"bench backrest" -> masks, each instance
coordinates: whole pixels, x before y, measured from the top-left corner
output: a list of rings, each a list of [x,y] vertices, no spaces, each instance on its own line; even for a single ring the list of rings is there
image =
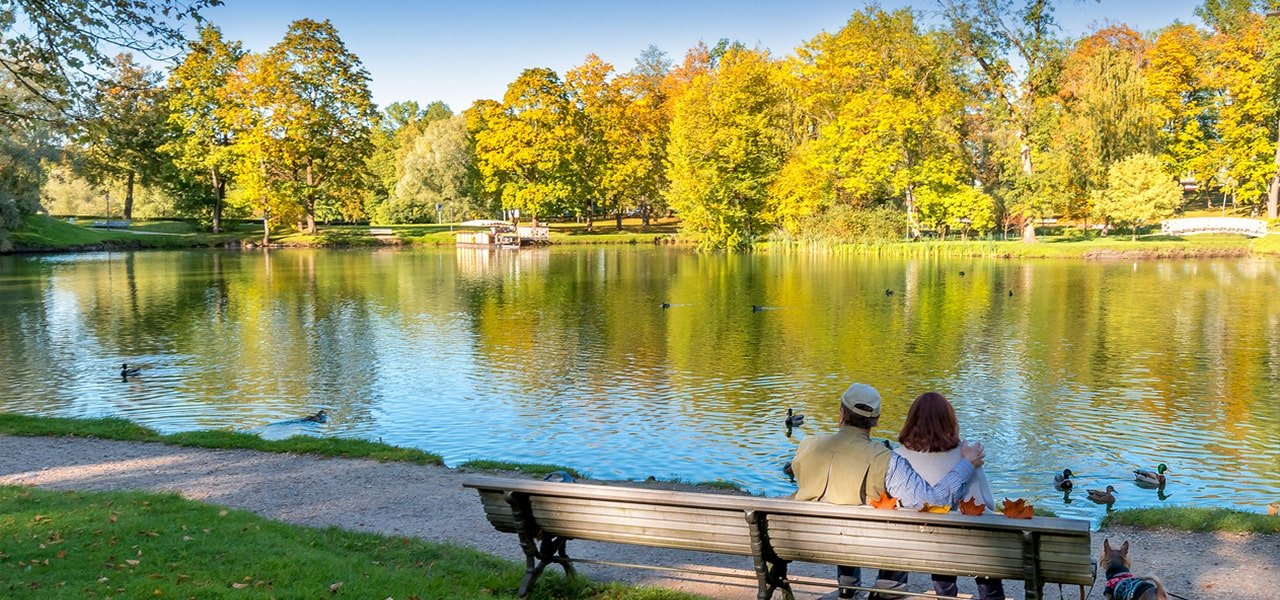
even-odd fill
[[[1042,581],[1086,585],[1092,582],[1089,529],[1087,521],[1040,517],[1022,521],[992,514],[980,516],[894,511],[782,499],[545,482],[483,476],[470,478],[463,485],[479,491],[489,522],[500,531],[517,532],[520,524],[505,494],[512,493],[527,503],[539,529],[553,535],[587,540],[751,556],[751,528],[744,516],[750,511],[766,520],[767,534],[774,553],[783,560],[829,564],[844,564],[932,573],[1025,579],[1029,568],[1036,568]]]

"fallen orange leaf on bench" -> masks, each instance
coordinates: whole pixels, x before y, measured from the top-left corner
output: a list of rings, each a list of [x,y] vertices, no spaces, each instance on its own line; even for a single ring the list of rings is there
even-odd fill
[[[896,499],[888,495],[888,493],[882,491],[878,499],[872,499],[870,502],[871,506],[878,509],[895,510],[897,503]]]
[[[980,515],[984,513],[986,508],[985,504],[977,503],[976,499],[971,498],[962,501],[960,504],[960,511],[962,514],[974,516]]]
[[[1008,518],[1023,519],[1031,519],[1034,513],[1034,509],[1033,505],[1026,504],[1024,499],[1011,500],[1006,498],[1001,512]]]
[[[936,513],[941,514],[949,513],[952,508],[948,505],[932,505],[925,503],[920,510],[920,512]]]

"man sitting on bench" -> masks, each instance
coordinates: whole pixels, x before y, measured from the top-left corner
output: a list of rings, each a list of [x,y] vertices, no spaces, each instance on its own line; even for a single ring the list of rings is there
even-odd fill
[[[795,499],[845,505],[866,505],[887,493],[905,507],[919,508],[925,505],[953,505],[962,498],[967,483],[976,468],[984,463],[985,453],[981,443],[961,446],[962,459],[937,485],[931,486],[915,472],[908,461],[893,452],[886,441],[872,441],[868,435],[879,420],[881,399],[877,389],[865,384],[853,383],[841,396],[840,417],[841,427],[835,434],[808,437],[801,441],[791,467],[798,484]],[[838,566],[839,598],[855,598],[855,592],[845,586],[860,586],[860,568],[856,566]],[[876,588],[905,590],[907,579],[907,572],[880,570]],[[871,595],[871,600],[893,598],[897,596]]]

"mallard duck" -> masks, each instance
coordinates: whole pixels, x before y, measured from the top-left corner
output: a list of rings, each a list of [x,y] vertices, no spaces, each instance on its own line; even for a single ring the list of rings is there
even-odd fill
[[[327,413],[323,408],[313,415],[309,415],[300,419],[305,422],[323,423],[327,422],[328,418]]]
[[[1073,483],[1070,478],[1073,475],[1070,469],[1064,469],[1063,473],[1054,475],[1054,484],[1056,489],[1066,491],[1072,489]]]
[[[805,418],[803,414],[794,414],[792,409],[788,407],[785,422],[786,427],[789,428],[797,427],[803,424]]]
[[[1014,291],[1010,289],[1011,290],[1008,290],[1007,294],[1009,297],[1013,297],[1014,295]]]
[[[140,375],[140,368],[132,368],[128,367],[127,363],[122,363],[121,370],[121,374],[122,378],[132,377]]]
[[[764,310],[764,306],[758,305],[752,305],[751,310],[752,308],[752,312],[760,312]]]
[[[1116,491],[1114,487],[1110,485],[1108,485],[1105,491],[1101,490],[1088,490],[1087,492],[1089,500],[1099,504],[1113,504],[1115,501],[1115,495]]]
[[[960,272],[959,270],[959,276],[963,277],[964,275],[965,277],[965,271],[961,270]]]
[[[1157,466],[1156,472],[1141,470],[1134,470],[1136,482],[1154,485],[1163,485],[1167,482],[1164,474],[1167,470],[1167,466],[1162,463]]]
[[[888,296],[893,296],[894,292],[890,289],[886,289],[885,291],[885,295]]]
[[[660,305],[662,309],[667,309],[671,308],[672,304],[665,302],[664,302]]]

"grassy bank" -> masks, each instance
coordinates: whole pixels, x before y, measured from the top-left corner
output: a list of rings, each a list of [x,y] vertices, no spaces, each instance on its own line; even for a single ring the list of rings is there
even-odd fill
[[[1028,244],[1018,241],[958,240],[884,243],[878,244],[804,244],[777,242],[763,242],[756,247],[763,251],[810,251],[897,258],[1008,258],[1018,259],[1049,258],[1103,259],[1188,258],[1238,256],[1254,254],[1280,254],[1280,235],[1257,240],[1233,235],[1206,235],[1181,238],[1154,235],[1139,237],[1136,242],[1125,238],[1042,237],[1038,243]]]
[[[1119,525],[1146,528],[1164,528],[1188,531],[1212,531],[1272,534],[1280,534],[1280,516],[1271,516],[1264,514],[1232,509],[1183,507],[1144,508],[1126,509],[1108,514],[1102,521],[1103,526]]]
[[[249,513],[182,499],[174,494],[56,492],[0,485],[0,585],[6,598],[270,598],[474,598],[513,597],[523,573],[523,567],[470,549],[403,538],[352,532],[336,528],[316,529],[270,521]],[[671,591],[571,582],[553,572],[538,582],[533,598],[649,600],[693,598]]]
[[[266,440],[254,434],[212,430],[162,434],[122,418],[112,417],[86,419],[46,417],[0,413],[0,434],[19,436],[70,436],[132,441],[156,442],[175,445],[219,449],[242,449],[278,453],[310,454],[329,457],[360,458],[388,462],[410,462],[420,464],[443,465],[442,459],[437,455],[415,449],[356,439],[296,436],[281,440]]]

